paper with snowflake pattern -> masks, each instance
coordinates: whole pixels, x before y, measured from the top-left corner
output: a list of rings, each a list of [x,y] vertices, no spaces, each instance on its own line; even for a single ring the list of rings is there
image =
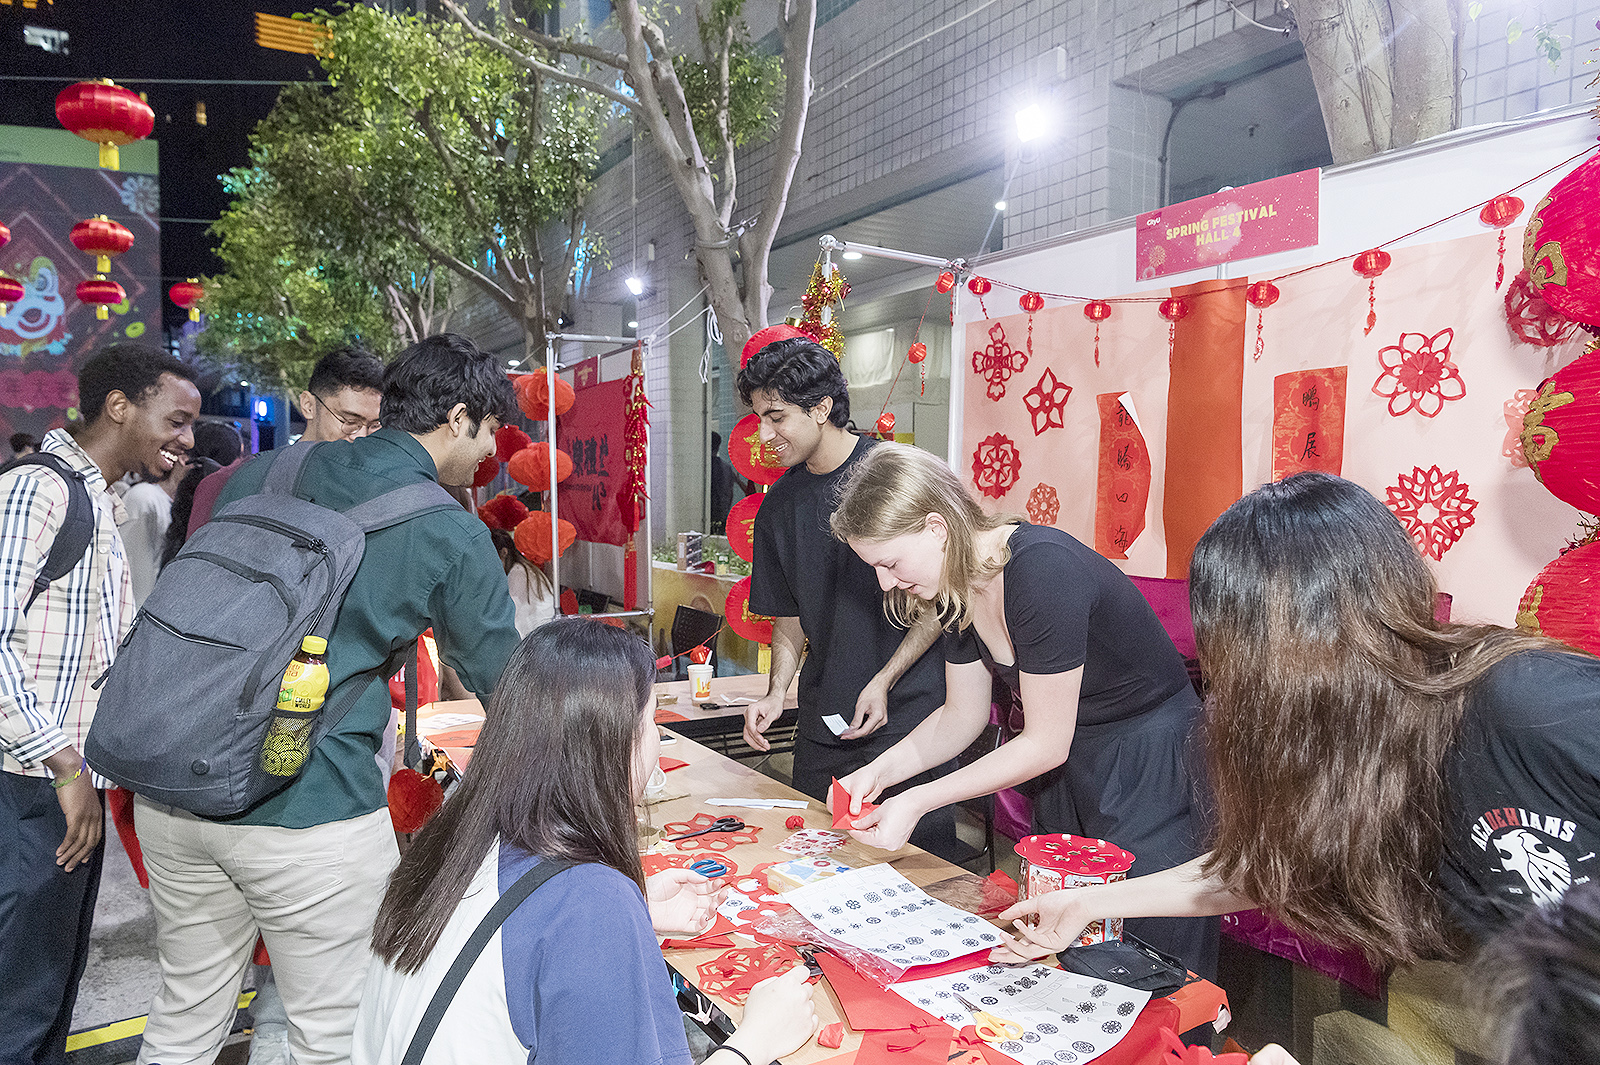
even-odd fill
[[[932,898],[887,864],[879,864],[826,878],[784,894],[782,898],[826,934],[884,959],[900,969],[943,962],[1000,944],[1001,940],[994,927],[982,919]]]
[[[890,985],[890,990],[958,1029],[973,1023],[972,1013],[955,997],[959,994],[985,1011],[1023,1027],[1020,1039],[994,1044],[995,1049],[1024,1065],[1067,1065],[1089,1061],[1114,1047],[1126,1034],[1150,997],[1150,993],[1040,965],[1018,968],[992,965],[958,973]]]

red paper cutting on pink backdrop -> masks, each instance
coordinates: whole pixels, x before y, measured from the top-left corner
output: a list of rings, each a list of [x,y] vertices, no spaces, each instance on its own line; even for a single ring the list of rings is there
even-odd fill
[[[1339,475],[1342,469],[1348,367],[1340,366],[1296,371],[1276,376],[1274,380],[1274,410],[1272,436],[1272,479],[1276,481],[1299,472],[1318,471]]]
[[[1033,431],[1037,437],[1050,428],[1064,428],[1063,410],[1072,392],[1072,388],[1058,380],[1050,368],[1046,367],[1038,381],[1024,396],[1024,405],[1032,419]]]
[[[1027,352],[1012,348],[1006,338],[1002,324],[996,320],[988,329],[989,344],[981,350],[974,350],[971,357],[972,371],[984,378],[987,383],[986,394],[990,400],[998,401],[1005,396],[1007,382],[1014,374],[1022,372],[1026,368],[1029,358]]]
[[[1101,424],[1095,522],[1095,549],[1107,558],[1126,559],[1128,549],[1145,528],[1145,513],[1151,485],[1152,469],[1149,451],[1132,409],[1131,400],[1125,391],[1097,395]]]
[[[1453,329],[1446,328],[1430,336],[1419,333],[1403,333],[1396,344],[1381,348],[1378,357],[1382,370],[1372,389],[1374,394],[1388,399],[1388,412],[1396,418],[1414,410],[1426,417],[1436,417],[1446,402],[1465,398],[1466,387],[1455,364],[1450,359],[1450,346],[1454,337]]]
[[[1519,389],[1503,405],[1503,414],[1507,427],[1507,433],[1503,439],[1501,453],[1516,468],[1528,468],[1528,463],[1522,447],[1521,437],[1526,416],[1539,392],[1535,389]]]
[[[1060,506],[1059,496],[1055,487],[1039,482],[1030,494],[1026,509],[1030,521],[1038,525],[1054,525],[1059,516]]]
[[[1387,504],[1424,555],[1438,561],[1476,520],[1473,514],[1478,502],[1468,496],[1469,486],[1460,480],[1459,471],[1443,472],[1435,465],[1426,470],[1415,466],[1411,475],[1399,474],[1398,483],[1386,488]]]
[[[1021,456],[1014,442],[1004,434],[995,433],[981,441],[973,454],[972,467],[974,484],[982,495],[997,499],[1005,495],[1016,483],[1020,476]]]

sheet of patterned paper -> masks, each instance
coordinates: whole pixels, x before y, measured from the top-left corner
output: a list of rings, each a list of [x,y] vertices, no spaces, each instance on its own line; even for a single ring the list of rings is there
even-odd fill
[[[1023,1028],[1019,1038],[994,1044],[996,1049],[1025,1065],[1067,1065],[1089,1061],[1112,1048],[1123,1038],[1150,997],[1149,993],[1039,965],[1016,967],[993,965],[953,974],[891,985],[889,989],[958,1029],[973,1023],[972,1013],[957,997],[958,993],[983,1010]]]
[[[944,961],[1000,944],[1001,939],[989,922],[930,897],[887,864],[878,864],[826,878],[784,894],[783,898],[823,932],[884,959],[902,969]]]
[[[816,829],[796,831],[776,846],[779,851],[804,857],[811,857],[824,855],[844,845],[849,841],[847,836],[831,831]]]

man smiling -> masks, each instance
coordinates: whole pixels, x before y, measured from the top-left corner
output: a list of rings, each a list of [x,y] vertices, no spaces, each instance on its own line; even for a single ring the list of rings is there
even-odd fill
[[[79,981],[84,968],[103,855],[102,799],[80,753],[99,698],[92,683],[109,665],[134,613],[128,567],[116,525],[122,518],[122,503],[106,487],[130,472],[165,474],[190,448],[201,399],[189,369],[166,353],[142,345],[115,345],[94,356],[79,373],[80,428],[46,433],[40,451],[61,465],[29,464],[0,474],[0,767],[0,980],[5,1002],[0,1011],[0,1045],[7,1060],[61,1064]],[[92,508],[93,538],[74,568],[36,593],[35,580],[69,517],[69,476],[82,481]]]
[[[768,693],[746,710],[744,740],[758,750],[770,749],[763,734],[781,714],[785,691],[799,669],[799,718],[794,750],[793,787],[824,800],[832,777],[846,776],[895,744],[944,701],[943,665],[939,655],[927,653],[939,631],[932,621],[904,633],[887,620],[874,571],[831,535],[829,522],[840,482],[875,442],[850,432],[849,388],[835,356],[808,338],[796,337],[769,343],[751,357],[738,376],[739,393],[760,418],[760,440],[788,471],[770,490],[756,516],[750,611],[774,617],[773,654]],[[912,843],[957,861],[966,855],[954,834],[954,810],[948,807],[922,819]],[[838,714],[849,726],[836,735],[823,718]],[[801,670],[801,649],[808,639],[811,647]]]

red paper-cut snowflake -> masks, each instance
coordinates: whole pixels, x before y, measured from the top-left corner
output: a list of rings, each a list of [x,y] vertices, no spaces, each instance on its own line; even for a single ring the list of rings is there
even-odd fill
[[[974,482],[981,494],[997,499],[1005,495],[1016,483],[1020,476],[1021,456],[1012,440],[1000,433],[996,433],[982,440],[973,454],[972,466]]]
[[[1521,389],[1516,391],[1511,399],[1505,401],[1503,405],[1503,415],[1508,429],[1502,444],[1502,456],[1508,459],[1514,468],[1528,468],[1528,463],[1523,451],[1521,438],[1527,413],[1538,394],[1537,389]]]
[[[1047,429],[1064,427],[1064,407],[1072,391],[1071,387],[1060,382],[1048,366],[1037,383],[1024,396],[1024,405],[1031,415],[1035,434],[1040,435]]]
[[[1054,525],[1059,515],[1060,503],[1057,491],[1054,487],[1040,482],[1031,492],[1026,507],[1030,521],[1038,525]]]
[[[986,394],[992,400],[997,401],[1004,396],[1007,382],[1011,376],[1024,370],[1029,358],[1026,352],[1012,348],[1006,340],[1002,325],[997,320],[989,329],[990,344],[981,351],[973,351],[971,360],[973,372],[984,377],[988,383]]]
[[[1415,467],[1411,475],[1400,473],[1397,484],[1386,488],[1387,504],[1425,556],[1438,561],[1475,521],[1474,511],[1478,503],[1468,496],[1469,486],[1460,480],[1459,470],[1443,473],[1437,465],[1427,468]]]
[[[1435,417],[1447,401],[1459,400],[1467,394],[1458,369],[1450,360],[1450,345],[1453,339],[1453,329],[1447,328],[1430,337],[1419,333],[1402,333],[1397,344],[1381,348],[1378,357],[1383,370],[1372,389],[1374,394],[1389,399],[1388,408],[1390,414],[1397,417],[1414,410],[1426,417]]]

